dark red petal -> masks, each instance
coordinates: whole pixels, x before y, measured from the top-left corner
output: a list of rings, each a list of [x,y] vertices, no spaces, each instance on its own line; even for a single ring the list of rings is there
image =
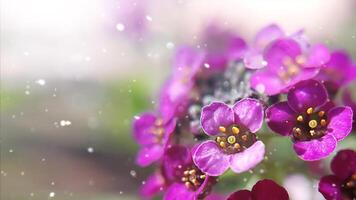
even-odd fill
[[[238,191],[233,193],[229,196],[227,200],[252,200],[252,193],[248,190],[240,190]]]
[[[253,200],[289,200],[289,196],[286,190],[282,187],[273,181],[268,179],[264,179],[264,180],[259,181],[256,183],[252,189],[252,194]]]

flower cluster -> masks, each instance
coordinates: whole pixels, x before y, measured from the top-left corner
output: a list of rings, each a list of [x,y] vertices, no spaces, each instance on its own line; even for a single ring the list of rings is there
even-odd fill
[[[158,168],[147,180],[141,189],[142,198],[150,198],[158,193],[163,193],[165,199],[260,199],[289,199],[288,192],[270,179],[258,181],[251,191],[241,190],[233,193],[229,196],[217,193],[212,190],[219,181],[219,177],[229,170],[237,174],[251,170],[265,159],[265,143],[259,136],[265,121],[270,130],[281,136],[287,136],[292,140],[295,153],[303,161],[314,161],[323,159],[335,151],[338,142],[346,138],[351,133],[355,106],[349,90],[345,90],[343,97],[345,105],[339,105],[336,93],[356,79],[356,68],[347,52],[339,50],[332,52],[323,44],[310,44],[302,30],[288,35],[276,25],[267,26],[260,31],[250,45],[233,32],[212,25],[205,30],[200,47],[184,46],[177,49],[172,65],[172,72],[160,91],[158,105],[155,111],[143,113],[133,119],[133,138],[141,146],[136,158],[136,164],[144,167],[154,164]],[[323,177],[319,185],[320,192],[328,199],[355,198],[356,164],[355,152],[351,150],[340,151],[332,163],[332,169],[335,175]],[[271,189],[273,193],[266,195]]]

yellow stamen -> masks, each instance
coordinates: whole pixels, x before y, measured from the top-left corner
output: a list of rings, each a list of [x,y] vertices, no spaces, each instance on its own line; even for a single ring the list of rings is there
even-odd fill
[[[318,114],[319,117],[323,117],[325,113],[325,111],[319,111]]]
[[[313,136],[316,134],[314,130],[311,130],[309,131],[312,137]]]
[[[304,64],[306,61],[306,60],[305,56],[301,55],[300,55],[296,57],[296,63],[300,65]]]
[[[188,181],[188,178],[186,177],[182,177],[181,181],[182,180],[184,182]]]
[[[192,186],[190,182],[185,182],[185,186],[188,188],[192,188],[190,187]]]
[[[308,124],[310,128],[316,128],[318,124],[316,120],[310,120]]]
[[[235,136],[232,136],[232,135],[228,137],[227,140],[229,144],[233,144],[237,141],[236,140]]]
[[[325,119],[321,119],[320,123],[322,127],[323,126],[326,126],[327,124],[327,123]]]
[[[184,172],[185,177],[186,176],[189,175],[189,171],[187,170],[185,171]]]
[[[203,174],[202,176],[201,174],[199,178],[201,179],[205,179],[206,177],[207,176]]]
[[[238,134],[240,131],[238,127],[233,126],[232,128],[232,132],[235,134]]]
[[[226,147],[226,143],[222,141],[222,142],[219,143],[220,147],[225,148]]]
[[[222,140],[222,139],[219,135],[216,139],[216,141],[220,143]]]
[[[297,121],[302,122],[304,120],[302,115],[300,115],[297,117]]]
[[[194,170],[195,169],[189,171],[190,176],[191,175],[193,175],[197,172]]]
[[[298,66],[291,64],[293,65],[288,66],[287,71],[288,75],[294,75],[298,73],[299,71],[299,70]]]
[[[163,124],[163,120],[161,118],[157,118],[159,119],[156,119],[155,124],[157,126],[161,126]]]
[[[297,135],[301,134],[301,129],[300,128],[296,128],[294,129],[295,133],[299,134]]]
[[[311,107],[307,109],[307,114],[309,114],[309,115],[313,113],[313,108]]]
[[[226,131],[226,128],[223,126],[219,126],[219,131],[223,133],[227,132]]]
[[[241,147],[239,143],[235,143],[234,146],[235,149],[240,149]]]

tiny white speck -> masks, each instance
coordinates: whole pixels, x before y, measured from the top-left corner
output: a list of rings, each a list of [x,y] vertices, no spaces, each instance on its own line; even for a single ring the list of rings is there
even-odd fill
[[[208,69],[210,68],[210,65],[208,63],[204,63],[204,67]]]
[[[171,49],[174,48],[175,44],[171,42],[167,42],[166,47],[167,49]]]
[[[12,153],[13,153],[13,149],[9,149],[9,152]]]
[[[148,15],[146,15],[146,19],[149,21],[152,21],[152,17]]]
[[[20,175],[23,176],[25,175],[25,172],[23,171],[21,171]]]
[[[94,152],[94,148],[92,147],[88,147],[87,149],[88,153],[93,153]]]
[[[65,120],[61,120],[60,123],[61,126],[67,126],[71,125],[71,121]]]
[[[43,79],[38,79],[36,82],[37,84],[42,86],[46,84],[46,81]]]
[[[119,194],[123,194],[123,191],[119,191]]]
[[[140,116],[135,116],[133,117],[137,120],[140,119]]]
[[[136,171],[134,170],[132,170],[131,169],[130,174],[132,177],[136,177],[137,175]]]
[[[50,192],[49,195],[50,198],[52,198],[56,195],[55,194],[54,192]]]
[[[26,90],[25,93],[27,95],[31,94],[30,93],[30,91]]]
[[[263,66],[267,66],[268,65],[267,61],[262,61],[262,64]]]
[[[118,23],[116,26],[116,29],[121,32],[122,31],[124,31],[125,27],[122,23]]]
[[[265,86],[262,84],[258,84],[256,87],[257,92],[262,93],[264,93],[265,89]]]

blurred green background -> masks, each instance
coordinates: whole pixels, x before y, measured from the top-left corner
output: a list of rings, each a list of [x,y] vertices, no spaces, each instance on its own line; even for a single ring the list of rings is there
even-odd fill
[[[351,0],[338,1],[334,0],[272,1],[227,1],[223,3],[212,1],[132,1],[94,0],[89,2],[82,0],[47,1],[41,0],[22,1],[1,0],[1,86],[0,90],[1,138],[1,199],[7,200],[32,199],[138,199],[137,190],[153,168],[141,169],[134,164],[134,158],[138,147],[131,137],[131,119],[140,112],[155,108],[157,93],[164,79],[170,72],[170,57],[178,45],[187,43],[194,45],[199,43],[199,35],[204,25],[213,21],[238,32],[249,42],[258,29],[274,21],[290,32],[304,27],[312,41],[325,42],[333,48],[345,48],[356,58],[356,3]],[[267,144],[267,160],[253,171],[239,175],[228,172],[224,175],[216,189],[221,192],[229,192],[238,188],[250,187],[259,177],[272,178],[284,185],[286,176],[293,174],[302,174],[311,187],[309,199],[321,199],[320,195],[314,194],[316,180],[320,175],[311,173],[309,169],[320,169],[328,171],[328,163],[331,156],[324,162],[308,165],[297,158],[292,150],[289,139],[266,133],[260,136]],[[355,133],[339,145],[338,149],[355,146]],[[138,29],[131,30],[129,25],[136,15],[140,16]],[[124,25],[124,30],[117,25]]]

